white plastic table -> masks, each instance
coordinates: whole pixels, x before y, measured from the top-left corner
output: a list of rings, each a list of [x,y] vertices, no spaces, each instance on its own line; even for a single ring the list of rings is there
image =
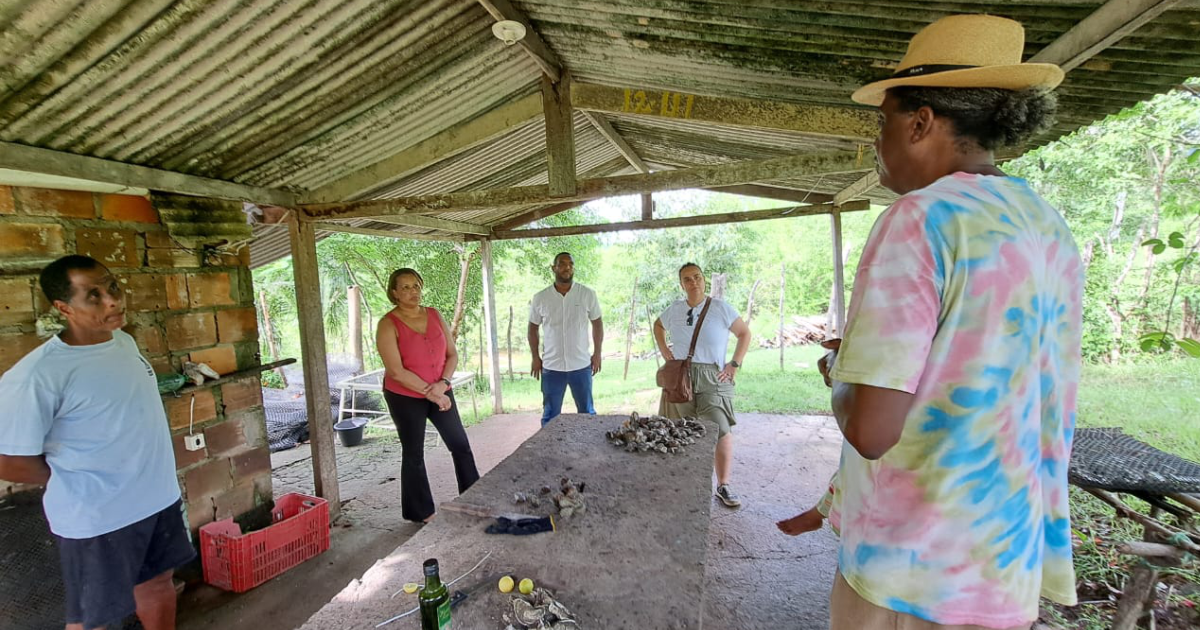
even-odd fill
[[[334,386],[340,389],[339,408],[336,422],[341,422],[349,413],[351,417],[356,416],[381,416],[367,423],[378,426],[378,421],[385,418],[390,418],[390,412],[356,408],[356,393],[362,391],[383,392],[382,384],[384,369],[381,368],[337,382]],[[451,378],[451,387],[457,389],[463,386],[470,386],[472,407],[474,414],[478,418],[476,396],[473,385],[476,373],[468,371],[454,372]],[[436,431],[434,431],[435,446],[438,440]]]

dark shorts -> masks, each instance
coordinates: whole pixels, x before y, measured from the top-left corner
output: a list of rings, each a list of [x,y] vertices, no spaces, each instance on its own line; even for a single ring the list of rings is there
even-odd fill
[[[176,568],[194,559],[196,554],[190,539],[180,500],[169,507],[151,516],[120,529],[97,537],[82,539],[71,539],[55,536],[59,549],[66,596],[66,623],[71,624],[82,623],[85,629],[117,624],[135,612],[134,587],[165,572]]]

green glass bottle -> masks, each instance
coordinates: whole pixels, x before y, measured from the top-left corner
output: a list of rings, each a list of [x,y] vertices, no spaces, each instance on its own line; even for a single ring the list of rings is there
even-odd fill
[[[422,630],[450,630],[451,624],[450,593],[440,579],[437,559],[427,559],[423,565],[423,569],[426,581],[419,593],[419,601]]]

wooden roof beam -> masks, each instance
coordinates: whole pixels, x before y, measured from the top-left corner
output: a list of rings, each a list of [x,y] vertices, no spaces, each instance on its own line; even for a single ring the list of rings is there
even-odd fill
[[[1065,72],[1069,72],[1146,24],[1177,4],[1180,0],[1109,0],[1057,39],[1030,58],[1028,62],[1052,63],[1060,66]]]
[[[728,186],[709,188],[710,191],[793,202],[799,204],[807,204],[826,203],[834,200],[834,195],[759,184],[744,184],[742,185]]]
[[[879,185],[879,175],[877,171],[872,171],[834,195],[833,203],[838,204],[843,204],[850,200],[864,196],[868,192]]]
[[[297,202],[295,195],[285,190],[253,186],[222,180],[213,179],[64,152],[4,142],[0,142],[0,168],[52,176],[72,178],[122,186],[212,198],[238,200],[261,204],[292,206]]]
[[[572,103],[576,109],[636,116],[641,116],[780,130],[866,142],[872,141],[877,134],[878,124],[875,112],[866,108],[807,105],[779,101],[698,95],[679,92],[640,89],[636,87],[616,87],[578,82],[573,85]]]
[[[651,169],[628,143],[602,115],[589,111],[583,111],[583,115],[604,138],[608,140],[634,168],[641,173],[650,173]]]
[[[559,83],[563,69],[563,65],[555,53],[547,46],[524,13],[515,8],[508,0],[477,0],[496,21],[510,20],[518,22],[525,26],[526,36],[516,43],[532,58],[546,76],[553,82]]]
[[[570,201],[581,202],[600,198],[694,188],[706,188],[849,171],[861,169],[860,156],[852,151],[787,156],[763,160],[745,161],[728,164],[605,178],[580,180],[574,195],[551,195],[546,185],[468,191],[384,200],[372,200],[348,203],[301,205],[303,217],[309,220],[339,219],[438,213],[470,209],[521,206],[551,205]]]
[[[538,238],[636,230],[656,229],[732,223],[826,214],[834,212],[849,212],[869,209],[869,203],[865,201],[854,201],[839,207],[831,204],[806,205],[754,211],[716,214],[614,223],[519,230],[497,231],[492,235],[494,240],[529,238]]]
[[[393,155],[320,187],[302,196],[301,203],[326,203],[350,200],[397,181],[430,165],[449,158],[498,138],[518,127],[542,116],[542,100],[540,94],[532,94],[497,108],[421,141]]]
[[[415,240],[450,242],[467,240],[461,235],[450,235],[444,236],[428,234],[419,234],[370,228],[366,228],[338,223],[324,222],[315,224],[315,232],[338,232],[380,237]]]
[[[419,215],[403,215],[401,216],[385,216],[371,218],[375,222],[438,230],[451,233],[481,236],[489,236],[492,230],[487,226],[435,217]]]

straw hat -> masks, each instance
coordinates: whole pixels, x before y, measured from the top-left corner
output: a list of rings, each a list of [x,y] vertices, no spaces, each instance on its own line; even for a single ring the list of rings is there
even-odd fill
[[[893,77],[865,85],[854,92],[851,98],[856,102],[877,107],[883,102],[887,89],[900,86],[1021,89],[1037,87],[1052,89],[1063,80],[1064,73],[1057,65],[1041,63],[1021,63],[1024,44],[1024,29],[1018,22],[1001,17],[982,15],[957,15],[943,18],[927,26],[914,36]]]

